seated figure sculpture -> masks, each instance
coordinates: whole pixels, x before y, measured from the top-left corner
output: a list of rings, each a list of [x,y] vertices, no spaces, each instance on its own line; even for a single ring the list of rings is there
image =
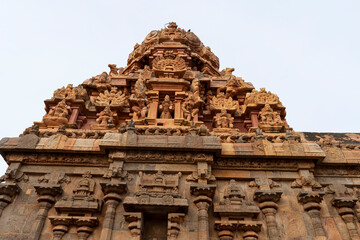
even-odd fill
[[[48,126],[59,126],[61,125],[68,124],[68,120],[67,117],[69,113],[68,108],[67,110],[68,106],[66,104],[65,99],[64,99],[58,103],[55,107],[51,108],[47,114],[43,117],[43,122]]]

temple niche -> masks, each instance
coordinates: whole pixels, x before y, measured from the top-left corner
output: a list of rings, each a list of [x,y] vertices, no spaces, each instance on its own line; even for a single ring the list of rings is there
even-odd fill
[[[0,142],[0,152],[9,166],[5,174],[0,177],[0,239],[83,239],[183,240],[188,239],[208,240],[213,239],[229,240],[286,239],[360,239],[360,177],[360,135],[355,133],[320,133],[296,132],[287,124],[285,108],[277,95],[263,88],[256,89],[253,84],[234,74],[234,67],[220,68],[219,58],[193,32],[182,29],[172,21],[164,29],[151,31],[140,44],[136,43],[124,68],[111,63],[108,70],[86,80],[78,86],[68,85],[55,90],[45,102],[45,113],[41,121],[35,122],[17,138],[3,138]]]

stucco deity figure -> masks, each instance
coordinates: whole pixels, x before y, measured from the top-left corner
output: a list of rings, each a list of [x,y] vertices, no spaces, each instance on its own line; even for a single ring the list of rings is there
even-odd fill
[[[57,117],[66,117],[68,114],[67,106],[65,100],[62,100],[53,108],[49,110],[48,116]]]
[[[273,110],[269,104],[266,104],[260,112],[260,117],[259,126],[263,131],[268,132],[276,132],[281,131],[282,128],[286,126],[286,121],[282,120],[279,112]]]
[[[109,75],[110,77],[117,76],[122,73],[122,70],[123,72],[124,68],[117,68],[117,65],[115,64],[108,64],[108,66],[110,69]]]
[[[113,124],[113,119],[114,121],[112,110],[111,112],[110,106],[106,106],[104,110],[101,112],[100,112],[99,116],[96,120],[96,121],[100,127],[107,127],[109,123],[110,124]]]
[[[273,110],[270,106],[269,104],[266,104],[263,109],[262,109],[260,113],[261,119],[261,123],[272,125],[282,125],[283,123],[283,121],[282,121],[279,113],[274,111]]]
[[[169,95],[166,95],[164,100],[160,106],[159,107],[159,108],[161,112],[160,118],[163,119],[171,119],[172,117],[171,113],[173,110],[173,104],[171,100],[170,99]]]
[[[43,118],[43,122],[48,126],[58,126],[63,125],[68,123],[68,121],[67,117],[69,113],[68,108],[67,110],[68,106],[66,104],[65,99],[64,99],[61,101],[54,107],[49,110],[48,114],[46,114]]]
[[[114,106],[119,106],[121,107],[125,105],[126,98],[125,94],[122,93],[122,91],[117,89],[117,87],[112,87],[110,93],[107,89],[104,93],[100,93],[96,100],[96,103],[103,106],[109,105]]]
[[[193,121],[196,115],[198,114],[199,110],[200,109],[196,108],[195,103],[192,97],[193,96],[190,96],[186,98],[182,105],[182,109],[184,118],[188,121]]]
[[[136,120],[143,119],[147,116],[149,105],[148,107],[148,102],[146,94],[147,89],[145,84],[145,80],[141,78],[140,78],[136,81],[135,86],[135,94],[132,94],[129,99],[131,103],[132,107],[131,108],[133,112],[133,119]]]
[[[224,107],[219,114],[218,112],[214,118],[215,120],[215,124],[216,128],[232,128],[233,126],[233,120],[234,118],[229,114],[228,114],[226,109]]]

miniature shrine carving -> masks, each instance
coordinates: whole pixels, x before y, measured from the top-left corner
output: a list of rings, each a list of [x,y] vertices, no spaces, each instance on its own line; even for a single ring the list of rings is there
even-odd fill
[[[69,239],[99,239],[103,240],[122,239],[142,240],[165,239],[229,240],[236,239],[254,240],[261,239],[277,240],[284,239],[360,239],[360,133],[346,133],[297,132],[287,124],[285,108],[277,95],[263,88],[255,89],[253,85],[235,74],[235,68],[220,69],[220,59],[190,30],[184,30],[172,21],[161,29],[151,31],[142,42],[135,45],[124,67],[109,63],[107,70],[86,80],[77,86],[70,84],[56,90],[45,101],[45,113],[41,122],[36,122],[19,136],[0,139],[0,153],[9,166],[4,175],[0,177],[0,239]]]

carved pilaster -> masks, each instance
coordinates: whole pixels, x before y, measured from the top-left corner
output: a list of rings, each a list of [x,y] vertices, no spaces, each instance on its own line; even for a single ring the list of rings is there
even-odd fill
[[[302,188],[297,197],[299,202],[303,204],[304,210],[309,216],[315,232],[316,239],[323,240],[327,239],[326,234],[321,221],[321,217],[320,212],[321,206],[320,204],[322,200],[324,195],[324,191],[321,191],[322,185],[314,179],[313,173],[308,170],[299,170],[300,178],[295,180],[291,185],[292,188]]]
[[[251,221],[245,221],[247,222],[240,223],[239,225],[239,229],[241,232],[245,232],[243,234],[243,239],[246,240],[258,240],[259,237],[258,234],[261,230],[261,224],[259,223],[255,223]]]
[[[208,240],[209,238],[209,229],[208,210],[212,202],[212,198],[214,194],[216,187],[216,185],[204,184],[195,184],[190,186],[191,194],[195,196],[194,203],[198,209],[198,239],[201,240]]]
[[[126,222],[128,222],[128,227],[131,233],[132,238],[130,239],[135,240],[141,240],[142,232],[142,228],[143,222],[142,213],[138,212],[132,212],[134,213],[129,212],[125,214],[124,214]]]
[[[56,196],[61,195],[62,193],[62,189],[60,185],[43,184],[39,184],[34,186],[35,190],[38,195],[38,200],[37,198],[39,209],[37,215],[37,216],[33,225],[31,233],[32,239],[36,240],[40,238],[41,233],[50,208],[55,204],[56,200]]]
[[[185,215],[186,214],[180,213],[171,213],[169,214],[168,215],[168,230],[167,232],[168,240],[176,240],[178,235],[180,231],[180,223],[183,219]]]
[[[347,228],[349,232],[349,234],[352,240],[359,240],[360,238],[360,237],[355,224],[355,214],[353,210],[353,209],[356,204],[357,200],[356,198],[348,197],[334,197],[331,202],[333,206],[337,208],[339,214],[345,223]]]
[[[67,233],[69,229],[69,224],[70,226],[71,222],[72,219],[68,217],[49,217],[49,219],[51,223],[54,227],[53,228],[53,240],[61,240],[63,236]]]
[[[251,235],[249,231],[244,228],[245,225],[256,225],[259,223],[253,220],[259,216],[260,210],[253,202],[247,201],[245,194],[243,190],[240,185],[232,178],[229,183],[224,190],[224,199],[219,202],[214,204],[214,214],[220,216],[220,221],[215,221],[215,228],[218,232],[219,238],[223,240],[232,240],[234,237],[235,231],[239,230],[245,232],[245,236]]]
[[[64,235],[68,232],[69,228],[69,227],[73,225],[77,227],[77,231],[78,237],[79,240],[85,240],[90,236],[94,229],[98,224],[99,223],[97,218],[96,217],[92,217],[68,216],[50,216],[49,219],[51,223],[54,227],[53,228],[53,240],[61,240]]]
[[[104,219],[103,226],[100,238],[106,240],[110,240],[111,238],[114,221],[117,206],[121,201],[121,194],[126,193],[127,189],[126,182],[112,181],[110,182],[104,182],[100,183],[102,190],[104,194],[104,200],[106,208],[105,218]]]
[[[237,221],[219,221],[215,222],[215,230],[219,231],[218,232],[218,236],[220,240],[233,240],[234,236],[234,233],[237,229]]]
[[[321,202],[325,193],[322,191],[300,191],[297,197],[299,202],[303,204],[304,209],[308,214],[309,215],[315,232],[315,236],[319,237],[317,238],[323,237],[324,240],[326,236],[324,229],[322,225],[320,213],[321,206],[320,205]]]
[[[258,202],[259,202],[259,207],[264,215],[267,226],[268,236],[270,240],[276,240],[280,239],[280,235],[278,231],[275,217],[278,207],[277,203],[280,199],[282,194],[282,191],[276,190],[256,190],[254,196],[254,200]]]
[[[1,216],[3,211],[6,206],[12,202],[14,196],[18,194],[20,191],[20,189],[16,183],[4,183],[0,184],[0,218]]]

